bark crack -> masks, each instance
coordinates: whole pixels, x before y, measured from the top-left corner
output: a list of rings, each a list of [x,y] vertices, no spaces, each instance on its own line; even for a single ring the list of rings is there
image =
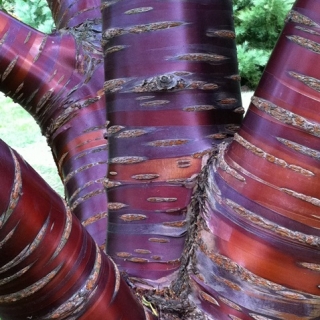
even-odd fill
[[[13,151],[10,149],[11,154],[13,159],[14,165],[15,174],[12,188],[10,196],[9,204],[7,210],[1,215],[0,216],[0,231],[11,216],[13,214],[14,210],[17,205],[22,194],[22,183],[21,170],[19,162]]]
[[[154,31],[163,30],[175,27],[178,27],[186,24],[186,23],[179,21],[163,21],[161,22],[157,22],[146,24],[142,24],[129,27],[125,28],[110,28],[105,31],[102,36],[104,41],[108,41],[116,37],[118,37],[127,34],[139,34],[141,33]]]

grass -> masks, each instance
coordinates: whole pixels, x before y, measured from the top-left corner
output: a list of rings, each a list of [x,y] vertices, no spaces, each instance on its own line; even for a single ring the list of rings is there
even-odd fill
[[[2,94],[0,94],[0,139],[4,140],[7,144],[18,152],[47,182],[56,192],[63,196],[64,193],[63,186],[57,171],[55,165],[50,149],[47,144],[45,139],[41,134],[39,127],[30,115],[21,107],[17,104],[13,103],[11,99],[6,97]]]

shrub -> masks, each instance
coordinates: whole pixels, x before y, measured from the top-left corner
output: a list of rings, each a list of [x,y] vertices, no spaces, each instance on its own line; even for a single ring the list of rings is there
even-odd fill
[[[53,27],[53,22],[50,10],[45,0],[0,0],[0,8],[5,11],[11,14],[21,20],[25,23],[43,32],[50,33]]]
[[[246,40],[244,43],[237,45],[239,68],[241,77],[241,81],[242,85],[248,86],[250,89],[254,89],[257,85],[261,77],[264,68],[271,54],[271,50],[260,49],[254,48],[250,48],[248,43]]]
[[[249,86],[252,90],[256,87],[273,48],[283,27],[285,18],[288,12],[291,8],[294,0],[234,0],[235,27],[237,36],[237,44],[239,64],[240,73],[242,78],[242,84]]]

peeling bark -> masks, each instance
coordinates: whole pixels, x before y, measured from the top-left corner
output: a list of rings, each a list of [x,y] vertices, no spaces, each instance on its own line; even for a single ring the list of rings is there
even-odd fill
[[[85,222],[92,217],[96,217],[91,224],[86,224],[87,229],[101,247],[105,247],[107,224],[106,216],[101,214],[107,207],[107,199],[104,189],[103,178],[107,169],[107,142],[104,136],[106,131],[105,124],[106,113],[103,89],[103,57],[100,43],[101,39],[101,19],[99,7],[99,1],[90,2],[86,1],[61,1],[49,3],[58,29],[50,35],[43,34],[0,12],[0,34],[1,42],[0,51],[1,61],[0,70],[1,78],[0,89],[14,100],[23,106],[37,121],[50,146],[61,177],[65,186],[66,197],[74,212],[81,221]]]
[[[286,25],[264,73],[240,130],[235,136],[233,142],[220,145],[218,155],[210,160],[200,179],[203,183],[197,190],[200,215],[197,225],[197,236],[194,263],[190,267],[192,293],[189,297],[215,319],[318,319],[320,313],[319,260],[319,232],[320,222],[317,213],[320,198],[318,157],[319,141],[318,129],[320,120],[318,113],[320,99],[318,85],[319,73],[317,68],[319,40],[318,36],[320,7],[312,1],[298,0],[288,17]]]
[[[52,35],[44,35],[0,13],[1,89],[21,104],[36,118],[49,142],[66,189],[67,205],[12,151],[1,142],[0,146],[3,187],[0,196],[0,314],[5,319],[23,319],[34,317],[45,319],[202,319],[236,320],[263,319],[319,319],[319,270],[320,216],[316,211],[320,204],[318,180],[319,142],[319,72],[315,66],[319,59],[319,6],[310,0],[298,0],[287,18],[287,23],[252,101],[249,111],[239,131],[243,110],[240,99],[230,1],[128,1],[124,0],[104,1],[101,6],[104,16],[104,30],[101,29],[100,6],[95,0],[48,1],[58,29]],[[97,245],[71,213],[69,206],[96,240]],[[107,250],[115,261],[110,260],[103,252],[108,229]],[[105,138],[110,142],[110,157],[107,169],[107,145]],[[106,126],[105,94],[108,107],[108,130]],[[103,188],[108,190],[109,204]],[[103,83],[103,67],[107,79]]]
[[[0,152],[1,156],[0,171],[3,190],[8,190],[1,193],[0,213],[0,314],[2,319],[29,319],[33,318],[48,319],[103,319],[107,313],[109,319],[148,319],[147,314],[121,278],[116,265],[104,254],[63,201],[40,177],[37,173],[25,163],[23,159],[0,140]],[[123,303],[127,304],[130,309],[129,315]],[[34,196],[34,190],[37,190],[37,197]]]
[[[114,181],[114,186],[108,189],[109,200],[113,203],[122,203],[126,205],[109,207],[108,251],[129,278],[134,277],[136,285],[140,281],[142,288],[148,283],[149,288],[167,288],[177,275],[190,219],[187,211],[196,177],[201,169],[202,158],[214,151],[222,139],[214,134],[223,134],[230,138],[233,134],[230,128],[239,126],[242,116],[241,112],[234,112],[241,104],[237,69],[231,1],[213,1],[206,3],[195,1],[166,1],[162,2],[146,1],[122,1],[116,2],[104,1],[103,8],[104,27],[103,38],[106,72],[105,90],[108,108],[110,153],[109,182]],[[139,255],[137,249],[146,251]]]

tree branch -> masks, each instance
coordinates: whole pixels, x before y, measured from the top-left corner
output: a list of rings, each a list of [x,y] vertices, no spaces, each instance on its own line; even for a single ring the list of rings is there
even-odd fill
[[[320,43],[319,38],[319,2],[298,0],[289,15],[284,29],[270,59],[240,130],[232,143],[221,146],[218,158],[212,160],[202,178],[202,185],[199,189],[199,204],[203,215],[198,223],[198,235],[195,272],[192,278],[193,300],[198,300],[202,308],[220,320],[225,317],[247,319],[316,319],[320,313],[320,294],[319,281],[320,259],[320,222],[318,213],[320,204],[319,138],[320,74],[319,69],[314,67],[319,64]]]
[[[104,176],[106,171],[107,153],[106,141],[104,137],[106,112],[103,89],[103,61],[100,47],[101,31],[101,23],[87,22],[73,29],[58,31],[50,35],[43,34],[27,26],[2,12],[0,16],[1,27],[0,34],[1,43],[0,50],[0,71],[1,77],[0,90],[22,105],[36,120],[40,126],[50,145],[62,179],[65,185],[67,198],[73,211],[86,226],[101,247],[105,245],[106,231],[107,199],[104,186]]]
[[[231,2],[213,1],[206,3],[195,1],[144,1],[137,4],[130,1],[103,1],[104,30],[106,81],[105,86],[108,108],[110,155],[108,196],[110,213],[109,218],[108,251],[118,264],[133,277],[138,286],[140,280],[143,286],[148,282],[151,287],[166,286],[172,282],[184,258],[182,254],[189,228],[190,217],[187,213],[195,178],[200,171],[203,157],[213,152],[222,139],[233,136],[242,118],[241,101],[233,27]]]
[[[1,317],[18,320],[29,318],[54,319],[104,319],[145,319],[146,315],[142,307],[132,295],[126,284],[122,280],[115,264],[100,250],[63,201],[21,157],[7,146],[0,139],[0,172],[2,184],[0,207],[0,311]],[[130,310],[129,314],[125,306]]]

